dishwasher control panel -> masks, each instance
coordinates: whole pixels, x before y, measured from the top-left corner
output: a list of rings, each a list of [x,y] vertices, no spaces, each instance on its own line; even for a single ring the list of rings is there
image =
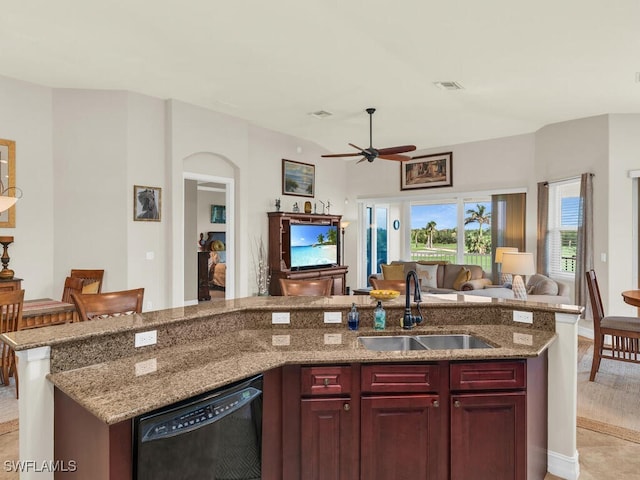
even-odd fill
[[[197,404],[178,410],[171,415],[148,425],[142,437],[142,442],[151,441],[169,437],[195,429],[215,422],[236,411],[252,401],[255,397],[260,395],[261,391],[253,387],[249,387],[221,398],[209,399]]]

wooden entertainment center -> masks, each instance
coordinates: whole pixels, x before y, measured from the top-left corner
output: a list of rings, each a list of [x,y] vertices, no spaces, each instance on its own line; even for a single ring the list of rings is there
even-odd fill
[[[269,239],[268,256],[271,279],[269,289],[270,295],[282,295],[279,282],[279,278],[302,279],[333,278],[333,295],[345,295],[347,266],[342,265],[340,242],[340,215],[329,215],[279,212],[268,212],[269,224]],[[337,265],[309,268],[297,270],[291,268],[291,224],[325,225],[337,227]]]

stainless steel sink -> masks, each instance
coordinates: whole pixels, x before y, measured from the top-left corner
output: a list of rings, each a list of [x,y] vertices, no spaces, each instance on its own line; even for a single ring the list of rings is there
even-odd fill
[[[381,351],[396,351],[419,350],[426,350],[426,347],[416,340],[416,338],[411,336],[371,336],[369,337],[359,337],[359,340],[364,347],[370,350]]]
[[[447,334],[445,335],[423,335],[414,337],[422,344],[425,345],[428,349],[433,350],[460,349],[470,349],[493,348],[493,347],[477,337],[465,334]]]
[[[377,351],[397,351],[420,350],[474,349],[487,348],[495,348],[479,338],[465,334],[435,334],[433,335],[427,335],[409,336],[405,335],[389,336],[365,336],[359,337],[359,341],[366,349]]]

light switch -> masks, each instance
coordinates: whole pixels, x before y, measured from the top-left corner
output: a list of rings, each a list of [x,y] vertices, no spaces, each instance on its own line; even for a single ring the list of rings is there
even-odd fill
[[[152,251],[150,252],[146,252],[146,259],[149,260],[153,260],[154,258],[154,252]]]

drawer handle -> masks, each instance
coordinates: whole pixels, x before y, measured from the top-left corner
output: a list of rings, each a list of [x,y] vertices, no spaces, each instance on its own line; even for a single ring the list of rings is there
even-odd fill
[[[350,411],[350,405],[349,403],[345,403],[343,407],[344,411]]]
[[[434,400],[436,401],[433,401],[433,407],[438,408],[440,405],[438,400]]]
[[[323,382],[325,387],[328,387],[329,385],[329,380],[328,378],[324,378]]]
[[[459,408],[461,406],[461,402],[457,400],[455,401],[454,402],[454,407]]]

